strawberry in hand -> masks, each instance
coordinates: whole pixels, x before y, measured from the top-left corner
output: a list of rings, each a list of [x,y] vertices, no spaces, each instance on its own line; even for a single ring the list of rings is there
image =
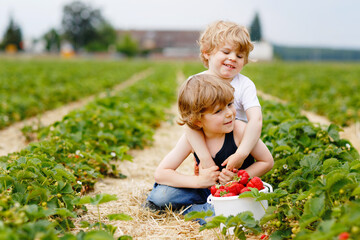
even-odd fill
[[[244,170],[240,170],[237,172],[237,176],[240,178],[239,183],[244,184],[242,185],[246,185],[248,181],[249,177],[249,174]]]

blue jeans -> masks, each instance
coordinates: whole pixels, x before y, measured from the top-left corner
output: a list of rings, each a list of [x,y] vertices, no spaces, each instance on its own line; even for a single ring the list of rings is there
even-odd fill
[[[214,212],[214,208],[211,204],[207,203],[207,198],[210,194],[210,190],[206,188],[204,189],[182,188],[178,188],[159,184],[155,183],[153,188],[149,195],[148,194],[147,200],[159,207],[165,209],[166,207],[171,205],[173,210],[178,210],[182,208],[182,207],[187,208],[182,214],[184,215],[190,212],[195,211],[201,212],[210,210]],[[201,225],[207,223],[202,219],[197,219]]]

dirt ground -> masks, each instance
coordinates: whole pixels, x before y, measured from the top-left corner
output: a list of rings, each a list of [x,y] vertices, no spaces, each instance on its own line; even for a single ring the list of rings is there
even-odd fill
[[[153,174],[158,164],[162,159],[173,147],[183,132],[183,128],[175,123],[175,117],[173,122],[164,122],[155,132],[153,145],[142,150],[133,150],[129,153],[133,156],[133,161],[118,162],[120,170],[128,177],[125,179],[115,179],[109,178],[101,179],[96,183],[94,191],[88,194],[93,196],[99,193],[104,193],[115,194],[118,198],[118,200],[103,204],[99,208],[102,221],[107,223],[106,215],[116,213],[126,213],[134,219],[130,221],[111,221],[111,224],[117,227],[115,234],[116,237],[123,235],[130,235],[135,239],[217,239],[216,235],[213,231],[207,230],[199,232],[199,224],[194,222],[185,222],[182,215],[173,213],[170,211],[162,215],[158,215],[144,209],[140,206],[145,200],[147,195],[152,188],[154,181]],[[37,117],[15,124],[4,130],[0,131],[0,155],[5,155],[11,152],[17,151],[26,146],[25,140],[20,131],[23,126],[29,124],[36,124],[40,121],[44,125],[48,125],[59,120],[70,111],[80,107],[95,98],[90,96],[88,99],[67,105],[59,109],[47,112]],[[341,136],[343,138],[349,139],[356,148],[360,151],[360,141],[359,130],[355,125],[345,129]],[[76,219],[76,223],[83,221],[95,222],[98,221],[98,211],[96,207],[88,205],[88,213]],[[189,157],[178,170],[184,173],[192,174],[193,170],[193,160]],[[312,121],[328,125],[330,122],[325,118],[309,112],[302,112]],[[134,76],[127,81],[117,87],[116,90],[121,89],[135,82],[145,75],[150,73],[146,71]],[[281,101],[263,93],[259,93],[263,98]],[[176,116],[178,109],[174,106],[170,111]],[[178,76],[180,82],[184,80],[184,76]],[[247,239],[259,239],[259,237],[250,237]],[[80,227],[73,230],[78,231]]]

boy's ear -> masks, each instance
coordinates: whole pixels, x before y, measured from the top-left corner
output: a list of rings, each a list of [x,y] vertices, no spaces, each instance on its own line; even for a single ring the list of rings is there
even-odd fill
[[[209,53],[204,51],[203,54],[203,55],[205,58],[205,59],[209,60],[210,53],[209,55]]]

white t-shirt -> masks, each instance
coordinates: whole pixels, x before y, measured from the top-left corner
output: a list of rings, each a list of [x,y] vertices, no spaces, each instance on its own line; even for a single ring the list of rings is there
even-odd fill
[[[231,84],[234,88],[235,89],[234,96],[234,102],[236,110],[236,118],[247,122],[247,119],[245,111],[250,108],[253,107],[261,107],[261,106],[257,97],[256,88],[254,83],[247,77],[239,73],[235,76],[231,82]]]
[[[252,107],[261,107],[261,106],[257,97],[256,88],[254,83],[247,77],[239,73],[235,76],[231,82],[231,84],[234,88],[235,89],[234,96],[234,103],[236,110],[236,119],[238,119],[246,122],[248,121],[246,115],[246,110]],[[207,72],[203,71],[205,72],[197,73],[200,74],[204,74]]]

